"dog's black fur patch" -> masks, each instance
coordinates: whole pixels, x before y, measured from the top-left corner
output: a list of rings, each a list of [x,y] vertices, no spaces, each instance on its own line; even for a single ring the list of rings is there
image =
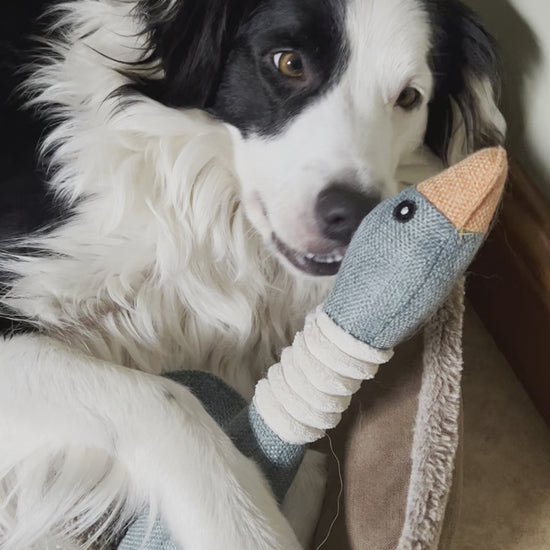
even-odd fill
[[[146,61],[156,60],[164,67],[165,79],[140,82],[136,85],[140,91],[169,105],[207,109],[214,115],[238,127],[245,135],[251,131],[266,134],[276,133],[315,97],[323,93],[345,68],[348,54],[344,23],[346,0],[190,0],[176,4],[167,14],[161,2],[142,0],[140,4],[153,45],[153,54]],[[487,77],[497,93],[500,87],[499,62],[494,40],[484,29],[474,13],[457,0],[421,0],[431,21],[433,45],[430,55],[430,63],[436,81],[435,92],[430,104],[429,122],[425,139],[426,144],[445,161],[453,127],[451,99],[457,103],[465,120],[469,141],[476,148],[502,143],[503,136],[494,128],[481,124],[476,102],[471,89],[471,76]],[[290,80],[281,77],[270,63],[269,53],[283,48],[303,50],[318,77],[315,85],[307,89],[300,89]]]
[[[344,10],[340,2],[279,0],[264,2],[247,24],[242,27],[236,38],[235,45],[224,71],[212,110],[215,115],[236,126],[245,134],[251,131],[264,135],[274,134],[282,128],[314,99],[324,94],[338,79],[347,65],[348,47],[344,30]],[[273,56],[277,51],[295,50],[301,53],[310,74],[310,81],[306,84],[281,74],[274,65]]]
[[[45,23],[39,21],[39,16],[51,2],[47,0],[29,0],[24,3],[7,3],[3,8],[0,23],[0,255],[10,245],[10,254],[26,252],[13,246],[14,241],[44,227],[52,227],[64,219],[67,212],[53,197],[47,187],[43,164],[38,159],[37,148],[41,137],[47,130],[49,124],[24,107],[24,100],[19,88],[26,75],[21,70],[32,58],[32,52],[36,45],[31,37],[43,33]],[[0,334],[9,334],[22,330],[31,330],[31,325],[22,321],[11,320],[11,312],[0,309]],[[9,289],[12,276],[0,270],[0,295]]]
[[[448,147],[452,137],[453,119],[451,100],[455,101],[463,116],[469,140],[474,149],[500,144],[504,138],[496,129],[482,124],[482,118],[477,111],[479,107],[471,89],[472,77],[487,78],[497,95],[500,91],[500,62],[496,42],[487,32],[475,14],[457,0],[422,0],[431,20],[433,46],[430,55],[430,65],[435,78],[435,91],[429,107],[429,117],[425,143],[442,159],[447,160]]]
[[[252,131],[266,135],[276,133],[314,98],[325,92],[344,70],[347,60],[347,47],[344,26],[345,5],[343,0],[247,0],[187,0],[179,4],[167,14],[150,7],[151,2],[144,0],[141,4],[154,51],[147,61],[156,60],[162,64],[166,76],[162,80],[142,81],[137,85],[138,89],[169,105],[180,107],[196,107],[208,110],[212,115],[239,128],[244,135]],[[273,55],[279,51],[296,50],[302,55],[311,75],[308,83],[282,75],[273,64]]]
[[[31,37],[35,34],[40,34],[43,30],[38,18],[48,3],[44,0],[29,0],[23,4],[9,3],[3,7],[2,21],[0,29],[0,227],[0,244],[13,236],[26,234],[55,220],[59,220],[62,214],[45,185],[43,166],[38,162],[37,147],[40,137],[47,131],[47,124],[22,106],[25,100],[19,88],[26,75],[21,70],[32,58],[32,51],[35,46]]]

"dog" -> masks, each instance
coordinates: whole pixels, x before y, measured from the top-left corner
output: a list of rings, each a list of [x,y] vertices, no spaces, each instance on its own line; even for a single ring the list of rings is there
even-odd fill
[[[2,315],[11,322],[0,345],[0,547],[4,550],[90,547],[106,533],[117,533],[145,505],[166,524],[176,544],[186,549],[295,549],[308,545],[323,496],[323,459],[310,453],[280,510],[258,469],[239,453],[187,389],[157,375],[187,367],[214,373],[250,400],[256,382],[303,325],[306,313],[323,301],[358,223],[380,200],[397,192],[400,183],[458,160],[474,150],[503,142],[505,125],[497,106],[499,83],[496,46],[471,11],[455,0],[73,0],[49,7],[49,28],[23,90],[28,106],[49,120],[41,145],[48,184],[40,199],[49,204],[40,228],[11,227],[0,257]]]

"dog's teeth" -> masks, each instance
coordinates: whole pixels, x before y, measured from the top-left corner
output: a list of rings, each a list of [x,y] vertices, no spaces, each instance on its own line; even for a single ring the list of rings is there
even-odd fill
[[[319,255],[311,253],[307,253],[301,256],[308,260],[313,261],[320,263],[330,264],[334,263],[341,262],[343,258],[343,255],[338,253],[327,255],[329,254],[323,255]]]

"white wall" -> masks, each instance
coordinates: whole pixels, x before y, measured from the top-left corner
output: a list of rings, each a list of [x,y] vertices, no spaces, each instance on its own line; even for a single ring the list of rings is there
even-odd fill
[[[495,37],[500,45],[504,68],[503,75],[504,83],[502,105],[509,127],[509,149],[523,165],[541,187],[546,196],[550,198],[550,0],[466,0],[467,4],[479,13],[487,28]]]

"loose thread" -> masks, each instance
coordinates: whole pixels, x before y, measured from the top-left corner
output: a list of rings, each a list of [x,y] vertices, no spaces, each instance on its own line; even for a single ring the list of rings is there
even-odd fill
[[[320,550],[326,543],[330,537],[335,524],[340,514],[340,504],[344,486],[340,460],[339,459],[334,450],[332,441],[331,436],[327,434],[330,450],[336,462],[337,466],[338,476],[340,485],[339,492],[337,498],[337,507],[335,516],[332,521],[330,525],[327,533],[325,537],[321,543],[317,546],[315,550]]]

